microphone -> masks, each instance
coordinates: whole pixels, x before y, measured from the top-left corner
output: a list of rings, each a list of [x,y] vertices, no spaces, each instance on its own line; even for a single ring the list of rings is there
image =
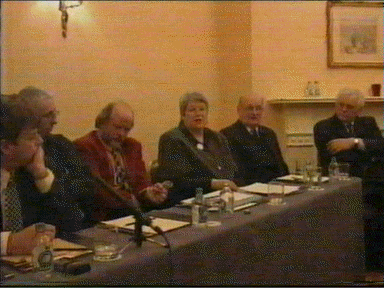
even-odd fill
[[[152,229],[160,235],[162,235],[165,239],[164,233],[160,227],[152,225],[152,220],[146,215],[142,211],[139,203],[137,199],[132,195],[131,201],[129,201],[117,193],[113,187],[107,182],[99,176],[93,173],[91,173],[93,177],[96,181],[98,185],[105,189],[111,196],[118,200],[122,202],[130,209],[136,220],[135,223],[134,236],[133,238],[139,248],[145,239],[142,230],[143,225],[153,228]],[[162,183],[164,188],[169,189],[174,186],[171,181],[165,181]]]

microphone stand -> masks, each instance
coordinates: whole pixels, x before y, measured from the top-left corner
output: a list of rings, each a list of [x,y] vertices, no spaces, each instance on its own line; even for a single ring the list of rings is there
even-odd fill
[[[141,211],[140,206],[136,198],[132,194],[132,204],[127,200],[117,193],[113,187],[103,179],[93,173],[92,174],[93,178],[95,179],[98,185],[106,190],[111,196],[120,201],[124,203],[127,207],[127,208],[131,210],[136,221],[135,222],[134,235],[128,240],[135,242],[137,247],[141,248],[143,241],[148,241],[159,245],[166,248],[170,248],[170,244],[164,233],[161,228],[152,224],[152,220]],[[142,230],[144,225],[149,227],[163,237],[167,244],[164,244],[155,240],[146,238]],[[124,248],[120,251],[122,251],[126,248]]]

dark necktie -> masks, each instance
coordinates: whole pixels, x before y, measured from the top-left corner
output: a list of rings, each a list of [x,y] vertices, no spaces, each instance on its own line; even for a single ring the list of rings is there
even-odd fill
[[[347,130],[349,134],[354,135],[354,127],[353,123],[346,123],[345,125]]]
[[[14,232],[23,229],[23,223],[21,209],[21,205],[19,195],[14,183],[12,177],[9,183],[8,182],[8,187],[4,189],[1,193],[2,193],[3,209],[2,213],[3,223],[3,231],[12,231]]]

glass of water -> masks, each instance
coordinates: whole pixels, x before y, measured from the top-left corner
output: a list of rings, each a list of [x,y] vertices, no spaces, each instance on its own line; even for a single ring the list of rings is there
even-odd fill
[[[348,163],[340,163],[339,166],[339,172],[338,179],[342,181],[350,180],[349,172],[350,170],[350,164]]]
[[[320,167],[314,166],[309,170],[308,171],[308,175],[310,186],[308,189],[310,191],[318,191],[325,190],[323,189],[325,188],[321,187],[322,179],[322,168]]]
[[[268,184],[268,192],[269,200],[268,204],[274,206],[278,206],[285,205],[286,203],[284,200],[285,188],[284,184],[280,183],[274,183],[272,184]]]
[[[115,244],[110,243],[103,241],[96,241],[94,244],[94,260],[97,261],[104,262],[115,261],[121,258],[121,254],[119,252],[119,247]]]

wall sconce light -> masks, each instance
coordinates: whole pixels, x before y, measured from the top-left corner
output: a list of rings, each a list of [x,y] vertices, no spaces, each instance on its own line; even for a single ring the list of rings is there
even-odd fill
[[[83,1],[62,1],[60,0],[59,3],[59,9],[62,13],[61,17],[62,35],[63,38],[66,38],[67,34],[67,25],[69,16],[67,10],[68,8],[72,8],[77,7],[81,5]]]

